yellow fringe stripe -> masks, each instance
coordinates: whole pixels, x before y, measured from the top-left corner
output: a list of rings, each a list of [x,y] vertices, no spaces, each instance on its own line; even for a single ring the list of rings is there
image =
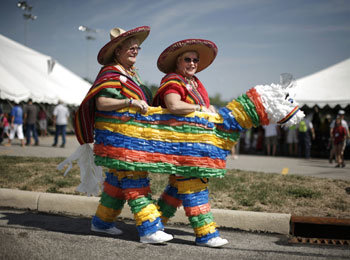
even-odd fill
[[[118,176],[118,180],[120,180],[126,177],[126,178],[135,180],[145,178],[147,178],[149,174],[147,173],[149,172],[141,171],[121,171],[114,169],[109,169],[109,173],[110,172],[114,174],[114,176]]]
[[[216,224],[215,222],[210,222],[212,223],[202,226],[203,227],[194,228],[194,231],[196,235],[196,237],[201,237],[206,235],[210,233],[214,233],[216,230],[217,225]]]
[[[210,113],[195,111],[197,112],[193,112],[186,115],[181,115],[181,117],[197,117],[206,119],[211,122],[214,123],[218,124],[223,123],[223,119],[219,114],[215,113]],[[141,115],[147,116],[155,114],[171,114],[168,110],[163,108],[159,106],[160,107],[149,107],[147,113]],[[132,107],[130,108],[124,108],[117,111],[121,113],[126,112],[133,113],[133,114],[141,112],[140,111],[140,110],[136,108]]]
[[[118,210],[117,210],[103,206],[104,205],[99,204],[96,212],[96,216],[100,218],[102,220],[106,222],[113,222],[115,221],[117,216],[120,215],[121,211],[120,209]]]
[[[95,128],[101,130],[106,130],[124,135],[130,137],[148,140],[167,142],[183,142],[204,143],[213,145],[226,150],[230,150],[235,142],[215,136],[214,134],[202,134],[182,133],[170,132],[166,130],[147,128],[141,128],[138,126],[129,125],[125,124],[120,124],[104,122],[95,122]]]
[[[150,204],[144,208],[139,212],[134,214],[134,216],[136,223],[137,226],[142,225],[142,223],[148,220],[151,222],[152,222],[157,219],[156,218],[161,216],[157,208],[154,204]]]
[[[253,124],[251,119],[247,113],[245,112],[244,107],[240,103],[235,100],[231,101],[233,102],[228,103],[228,104],[226,107],[232,111],[232,113],[239,124],[244,128],[249,129],[253,127]]]
[[[199,178],[195,179],[194,179],[183,181],[178,181],[177,184],[178,193],[181,194],[189,194],[199,192],[207,189],[208,185],[208,183],[203,183],[201,179]]]

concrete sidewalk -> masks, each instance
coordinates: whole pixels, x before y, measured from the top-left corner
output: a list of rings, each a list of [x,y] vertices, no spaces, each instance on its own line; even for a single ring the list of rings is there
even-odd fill
[[[0,207],[5,207],[28,210],[32,210],[47,213],[74,216],[92,217],[97,209],[99,198],[82,196],[47,193],[25,191],[9,189],[0,189]],[[215,220],[220,227],[232,228],[247,231],[256,231],[283,234],[288,235],[290,231],[290,214],[267,213],[227,210],[217,209],[212,209]],[[189,223],[182,206],[168,224],[189,224]],[[122,210],[121,218],[129,219],[133,219],[133,215],[127,206]]]

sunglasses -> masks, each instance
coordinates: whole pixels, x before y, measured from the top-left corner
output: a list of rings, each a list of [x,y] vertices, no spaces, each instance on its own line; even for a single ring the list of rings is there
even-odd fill
[[[141,47],[132,47],[127,50],[134,52],[136,51],[140,51],[141,49]]]
[[[197,64],[199,61],[199,59],[197,58],[192,59],[188,57],[185,57],[184,60],[187,64],[188,63],[194,62],[192,63]]]

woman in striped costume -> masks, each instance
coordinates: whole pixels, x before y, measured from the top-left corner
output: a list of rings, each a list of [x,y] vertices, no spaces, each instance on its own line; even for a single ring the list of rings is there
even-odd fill
[[[189,39],[174,43],[162,52],[157,63],[159,70],[166,73],[154,98],[153,106],[161,106],[168,109],[172,114],[179,115],[185,115],[196,111],[211,112],[215,113],[215,108],[210,105],[207,91],[199,80],[194,74],[204,69],[210,65],[216,57],[217,51],[216,45],[211,41],[199,39]],[[159,208],[162,214],[162,221],[164,224],[175,214],[177,207],[183,206],[195,233],[197,245],[213,247],[221,247],[229,242],[225,239],[221,238],[217,229],[209,206],[208,178],[203,178],[183,176],[174,174],[169,176],[169,183],[158,202]]]
[[[112,148],[116,141],[109,137],[106,128],[106,124],[118,124],[117,120],[112,119],[107,115],[112,111],[133,107],[142,114],[146,113],[152,98],[151,92],[143,85],[137,72],[134,67],[141,44],[149,34],[150,27],[144,26],[126,32],[118,27],[111,30],[111,41],[102,48],[98,55],[98,60],[103,66],[87,95],[76,114],[75,127],[77,138],[81,144],[94,142],[94,153],[100,154],[107,149]],[[160,214],[152,199],[147,171],[133,171],[120,169],[118,166],[103,162],[98,165],[109,168],[104,182],[102,195],[95,215],[92,220],[91,231],[118,235],[123,232],[115,226],[115,221],[127,201],[134,215],[141,243],[160,243],[172,240],[173,236],[163,232],[163,225],[160,218]]]

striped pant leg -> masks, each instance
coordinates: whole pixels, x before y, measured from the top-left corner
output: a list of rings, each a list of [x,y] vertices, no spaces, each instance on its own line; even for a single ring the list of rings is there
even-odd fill
[[[153,233],[164,228],[160,218],[160,213],[157,208],[152,199],[150,185],[148,175],[146,172],[131,172],[130,171],[131,175],[126,174],[123,178],[120,179],[123,194],[125,199],[127,200],[135,219],[136,227],[138,231],[140,236],[148,235]]]
[[[120,215],[122,209],[126,201],[119,182],[117,173],[113,170],[110,170],[110,172],[106,172],[106,178],[104,184],[103,190],[99,204],[95,215],[92,220],[92,224],[97,227],[101,229],[106,229],[114,227],[117,216]]]
[[[216,227],[217,227],[212,214],[210,210],[208,184],[208,179],[193,178],[185,180],[178,181],[178,188],[179,196],[182,200],[185,212],[189,219],[191,226],[193,227],[196,238],[196,243],[205,243],[212,238],[219,236],[219,232]]]
[[[174,175],[170,175],[169,177],[169,181],[167,186],[158,200],[157,204],[160,212],[161,214],[162,224],[166,224],[170,218],[174,216],[178,207],[182,206],[182,201],[180,200],[178,196],[178,192],[176,180],[177,177]]]

